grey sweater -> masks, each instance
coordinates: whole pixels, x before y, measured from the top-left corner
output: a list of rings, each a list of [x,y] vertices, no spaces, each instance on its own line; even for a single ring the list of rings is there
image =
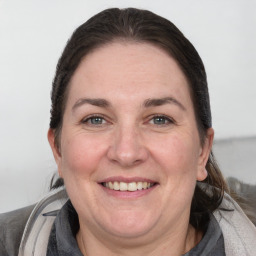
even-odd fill
[[[19,246],[26,224],[28,219],[31,213],[35,206],[36,205],[32,205],[21,209],[6,213],[0,214],[0,255],[3,256],[14,256],[18,255]]]
[[[18,256],[46,255],[48,240],[57,212],[61,209],[68,199],[64,189],[60,189],[51,193],[45,198],[40,201],[36,206],[31,206],[8,213],[0,214],[0,256]],[[216,210],[214,213],[215,218],[220,228],[224,238],[225,252],[227,256],[256,256],[256,228],[249,220],[235,201],[230,196],[226,195],[220,207],[231,209],[234,211],[228,211]],[[39,254],[33,254],[35,250]]]

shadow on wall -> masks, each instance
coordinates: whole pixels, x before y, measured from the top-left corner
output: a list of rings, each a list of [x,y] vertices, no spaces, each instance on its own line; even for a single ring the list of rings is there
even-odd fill
[[[225,177],[234,177],[245,183],[250,183],[248,184],[256,185],[256,135],[255,137],[241,138],[237,138],[220,140],[216,140],[213,147],[213,151],[216,157],[218,163],[222,172]]]

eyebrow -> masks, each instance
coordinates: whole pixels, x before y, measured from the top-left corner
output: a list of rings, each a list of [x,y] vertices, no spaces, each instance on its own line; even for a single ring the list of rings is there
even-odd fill
[[[161,106],[163,105],[172,103],[176,105],[180,108],[185,111],[186,110],[185,108],[179,101],[172,97],[165,97],[163,98],[156,98],[146,99],[143,104],[142,106],[146,108],[157,106]],[[81,98],[73,105],[72,109],[73,111],[79,107],[85,104],[88,104],[93,105],[98,107],[107,108],[111,107],[111,103],[105,99],[99,98],[94,98],[96,99],[90,98]]]
[[[163,105],[172,103],[176,105],[180,108],[185,111],[186,109],[183,105],[183,104],[179,102],[179,101],[172,97],[166,97],[162,98],[154,98],[145,100],[143,104],[144,107],[148,107],[161,106]]]
[[[72,109],[73,111],[77,108],[85,104],[88,104],[104,108],[107,108],[111,106],[110,102],[107,101],[107,100],[99,98],[94,99],[90,98],[83,98],[79,99],[73,106]]]

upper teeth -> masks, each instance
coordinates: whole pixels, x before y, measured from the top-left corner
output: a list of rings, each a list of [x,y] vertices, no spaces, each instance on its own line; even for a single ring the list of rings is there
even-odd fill
[[[104,182],[103,185],[104,186],[108,188],[113,190],[128,191],[133,191],[145,189],[152,187],[154,184],[155,183],[143,182],[132,182],[128,183],[115,181],[113,182]]]

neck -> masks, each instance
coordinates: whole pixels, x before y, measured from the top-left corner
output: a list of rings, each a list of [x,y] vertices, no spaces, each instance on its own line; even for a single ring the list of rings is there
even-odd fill
[[[118,238],[108,237],[110,239],[105,239],[101,236],[95,237],[95,234],[89,233],[87,228],[86,232],[83,232],[84,229],[82,227],[79,231],[76,238],[80,249],[83,255],[86,256],[102,255],[109,256],[121,256],[146,255],[150,256],[169,255],[181,255],[191,250],[195,246],[199,243],[203,236],[202,232],[196,230],[189,224],[186,229],[181,232],[176,231],[181,229],[176,229],[173,233],[169,232],[166,235],[156,239],[156,236],[153,235],[151,240],[148,236],[147,239],[141,238],[136,237],[135,239],[122,239]]]

